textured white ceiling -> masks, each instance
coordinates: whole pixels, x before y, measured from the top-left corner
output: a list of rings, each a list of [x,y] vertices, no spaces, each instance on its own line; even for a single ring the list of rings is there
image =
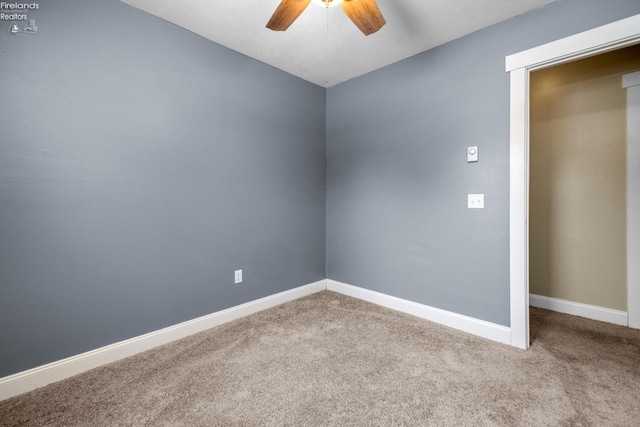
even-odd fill
[[[326,8],[311,4],[286,32],[274,32],[264,27],[281,0],[121,0],[126,3],[176,24],[217,43],[323,87],[330,87],[491,25],[553,2],[555,0],[377,0],[378,6],[388,23],[374,35],[364,36],[346,16],[340,7]]]

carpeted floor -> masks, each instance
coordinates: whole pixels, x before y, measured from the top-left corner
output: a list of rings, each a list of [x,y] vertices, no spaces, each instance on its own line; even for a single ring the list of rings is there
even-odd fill
[[[526,352],[331,292],[325,291],[230,323],[0,403],[0,426],[101,426],[146,425],[150,426],[279,425],[485,425],[640,426],[640,331],[536,309],[531,310],[532,348]]]

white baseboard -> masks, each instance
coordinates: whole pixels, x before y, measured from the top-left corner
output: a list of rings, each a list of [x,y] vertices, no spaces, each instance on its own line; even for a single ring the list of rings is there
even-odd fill
[[[509,327],[503,326],[447,311],[399,298],[332,280],[327,280],[327,289],[333,291],[370,302],[379,305],[395,310],[406,313],[437,323],[495,341],[507,344],[511,344],[511,332]]]
[[[146,334],[54,362],[6,377],[0,379],[0,400],[6,399],[109,363],[113,362],[228,322],[249,315],[326,289],[326,279],[256,300]]]
[[[627,326],[628,322],[627,312],[596,306],[568,301],[560,299],[530,294],[529,300],[530,306],[582,317],[623,326]]]

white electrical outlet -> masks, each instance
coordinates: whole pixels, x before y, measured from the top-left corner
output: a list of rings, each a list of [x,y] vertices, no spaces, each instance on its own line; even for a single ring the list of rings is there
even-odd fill
[[[239,270],[235,270],[235,284],[237,284],[241,283],[243,279],[242,278],[242,271],[241,269]]]
[[[468,194],[468,208],[472,208],[483,209],[484,207],[484,194]]]

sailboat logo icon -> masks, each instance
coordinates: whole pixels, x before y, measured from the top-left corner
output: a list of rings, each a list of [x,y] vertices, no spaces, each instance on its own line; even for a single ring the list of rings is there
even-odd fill
[[[19,32],[20,31],[18,25],[14,22],[12,22],[9,29],[9,33],[14,34]]]

